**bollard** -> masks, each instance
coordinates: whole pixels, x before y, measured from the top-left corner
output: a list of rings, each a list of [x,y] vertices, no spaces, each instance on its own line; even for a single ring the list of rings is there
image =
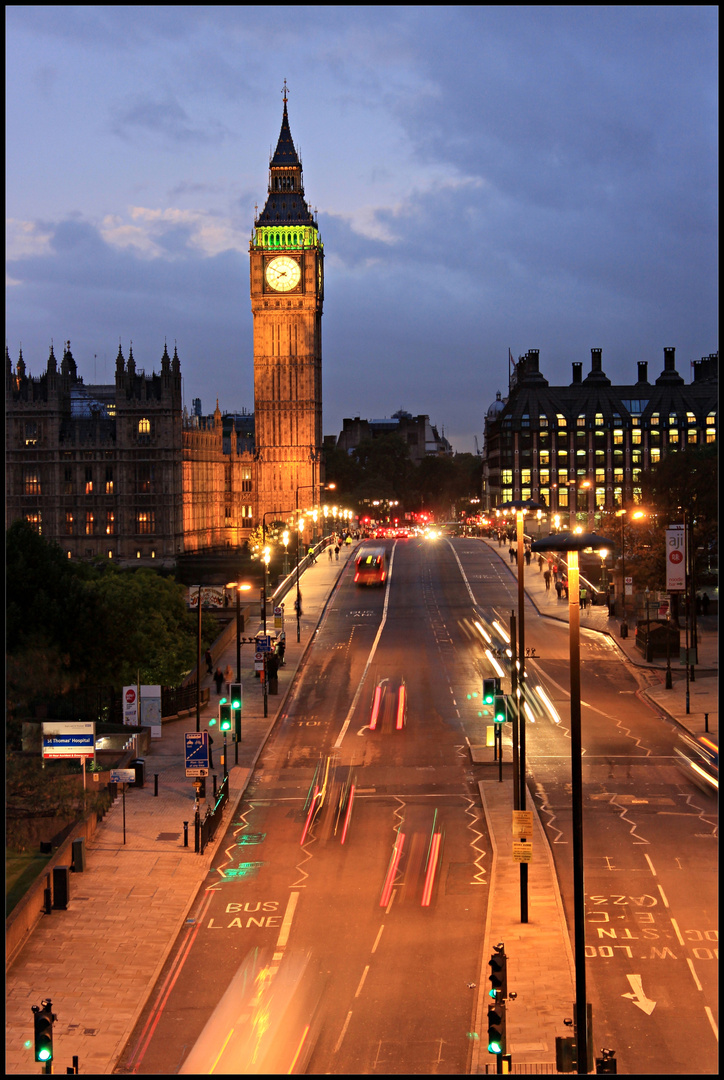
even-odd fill
[[[154,797],[158,797],[158,780],[159,774],[154,774]]]
[[[709,713],[707,712],[706,711],[704,715],[705,719],[705,732],[708,733],[709,731],[708,720],[709,722]]]
[[[213,773],[213,795],[215,801],[217,797],[217,774]]]
[[[44,914],[51,914],[52,910],[51,889],[50,885],[51,875],[47,873],[46,878],[46,886],[44,889]]]
[[[184,837],[184,841],[183,845],[185,848],[188,847],[188,821],[184,821],[183,824]]]

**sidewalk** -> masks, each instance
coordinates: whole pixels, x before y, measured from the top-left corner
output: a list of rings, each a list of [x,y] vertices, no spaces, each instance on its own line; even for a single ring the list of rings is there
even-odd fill
[[[242,644],[243,722],[238,765],[234,765],[234,746],[229,739],[230,801],[215,837],[202,856],[194,853],[194,789],[184,770],[184,732],[195,730],[195,715],[163,725],[162,739],[153,741],[145,760],[145,788],[127,788],[125,800],[126,841],[123,845],[122,798],[118,798],[86,846],[86,870],[71,875],[69,909],[44,915],[6,973],[6,1074],[37,1073],[41,1067],[34,1062],[32,1005],[50,997],[57,1020],[54,1029],[54,1073],[64,1072],[77,1054],[81,1074],[111,1073],[194,902],[276,717],[283,707],[294,676],[316,630],[331,593],[355,546],[341,548],[339,561],[329,562],[326,552],[301,576],[302,610],[300,642],[296,642],[296,618],[287,616],[285,665],[279,671],[279,693],[268,697],[268,716],[264,718],[262,684],[253,675],[253,647]],[[210,686],[210,702],[201,712],[202,731],[216,713],[218,698],[210,675],[201,684]],[[217,726],[212,727],[214,763],[219,785],[224,775],[221,765],[222,739]],[[236,672],[236,643],[235,639],[215,662]],[[207,803],[214,802],[211,774],[207,780]],[[183,847],[183,822],[189,825],[189,847]],[[154,774],[158,774],[158,797],[154,797]]]

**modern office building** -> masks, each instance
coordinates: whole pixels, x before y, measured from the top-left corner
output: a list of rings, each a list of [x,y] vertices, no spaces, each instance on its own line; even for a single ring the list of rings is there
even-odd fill
[[[340,433],[336,443],[337,447],[349,453],[367,439],[374,439],[387,434],[398,434],[407,446],[411,460],[417,465],[425,457],[431,455],[452,455],[453,450],[448,440],[439,434],[436,426],[431,423],[428,415],[422,414],[414,417],[408,412],[400,409],[390,417],[383,419],[363,419],[359,417],[343,419],[343,429]]]

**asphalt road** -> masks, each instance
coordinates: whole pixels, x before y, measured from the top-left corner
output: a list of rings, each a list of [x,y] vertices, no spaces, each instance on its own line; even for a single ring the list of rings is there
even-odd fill
[[[151,1038],[136,1067],[142,1073],[193,1071],[285,1071],[291,1061],[311,1072],[457,1073],[468,1071],[487,896],[489,847],[466,742],[483,742],[488,723],[480,708],[481,678],[495,673],[484,656],[481,626],[499,649],[517,599],[517,587],[496,555],[472,540],[391,542],[389,583],[385,589],[358,589],[347,569],[208,878],[198,921],[183,932],[159,981],[160,997]],[[641,704],[635,677],[600,636],[582,633],[582,672],[588,976],[596,1045],[616,1048],[621,1072],[716,1071],[716,960],[716,806],[679,774],[672,757],[674,729]],[[567,912],[571,909],[567,627],[540,618],[526,607],[526,642],[538,655],[527,662],[528,684],[542,683],[562,719],[557,724],[542,710],[527,728],[530,782],[552,842]],[[229,1035],[229,1009],[241,1000],[248,1021],[243,1041]],[[561,1002],[561,1016],[572,1015],[571,1003]]]

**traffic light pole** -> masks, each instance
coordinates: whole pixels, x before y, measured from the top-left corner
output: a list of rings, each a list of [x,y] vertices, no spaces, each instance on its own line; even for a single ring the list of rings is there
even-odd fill
[[[520,777],[519,782],[519,810],[526,810],[526,740],[525,717],[523,706],[523,693],[525,681],[524,596],[524,515],[520,509],[516,513],[517,524],[518,622],[519,642],[518,651],[519,665],[518,694],[514,703],[518,720],[519,756]],[[528,923],[528,863],[520,862],[520,895],[521,923]]]
[[[510,626],[511,649],[512,653],[510,671],[511,669],[511,699],[515,705],[512,711],[512,725],[513,729],[512,737],[513,773],[513,809],[519,809],[519,726],[516,691],[518,684],[516,627],[515,614],[511,610]]]

